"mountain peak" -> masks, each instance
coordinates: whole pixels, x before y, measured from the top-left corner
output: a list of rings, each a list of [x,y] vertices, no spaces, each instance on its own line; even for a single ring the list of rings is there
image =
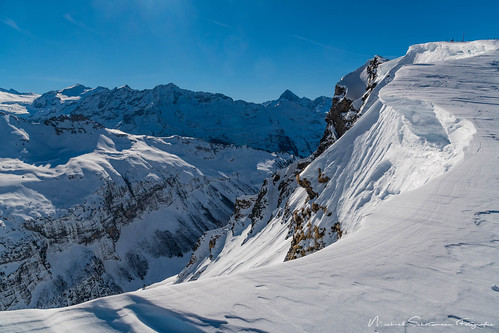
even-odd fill
[[[59,91],[62,94],[69,97],[73,97],[81,95],[81,94],[87,90],[92,89],[81,84],[75,84],[75,85],[65,88]]]
[[[167,84],[161,84],[154,87],[153,90],[165,90],[178,91],[183,90],[175,84],[171,82]]]
[[[171,82],[166,85],[166,86],[171,88],[174,89],[180,89],[178,86]]]
[[[281,95],[279,98],[280,99],[285,99],[290,101],[294,101],[299,100],[299,97],[289,90],[285,90]]]
[[[12,88],[7,90],[7,89],[0,88],[0,92],[3,92],[13,94],[18,94],[16,95],[23,94],[13,89]]]

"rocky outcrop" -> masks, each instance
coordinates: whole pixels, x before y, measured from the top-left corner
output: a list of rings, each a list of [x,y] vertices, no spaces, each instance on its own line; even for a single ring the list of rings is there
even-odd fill
[[[377,72],[378,66],[387,60],[378,56],[376,56],[356,71],[342,78],[335,88],[335,93],[332,101],[333,105],[326,117],[327,126],[320,144],[313,157],[318,157],[337,140],[351,128],[362,114],[364,103],[369,97],[376,86]],[[333,222],[324,227],[310,223],[316,215],[325,216],[332,216],[332,212],[328,212],[328,207],[321,205],[314,200],[331,179],[318,167],[317,174],[317,180],[313,182],[318,185],[319,189],[314,189],[311,182],[297,174],[297,182],[306,192],[308,196],[304,204],[293,212],[289,235],[292,239],[291,244],[285,259],[290,260],[298,258],[321,249],[339,239],[343,234],[341,227],[341,222]]]
[[[318,156],[322,153],[345,133],[355,122],[361,114],[361,110],[366,100],[370,95],[376,85],[377,71],[378,66],[387,60],[379,56],[376,56],[370,60],[363,66],[356,71],[342,78],[339,83],[335,86],[334,96],[332,100],[332,106],[325,119],[327,124],[326,128],[317,150],[313,156]]]

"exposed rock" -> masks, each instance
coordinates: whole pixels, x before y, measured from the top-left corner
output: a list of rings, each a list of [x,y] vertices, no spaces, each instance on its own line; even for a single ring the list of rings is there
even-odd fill
[[[308,200],[310,200],[314,199],[318,195],[312,188],[310,181],[304,178],[305,179],[300,179],[299,174],[296,174],[296,181],[298,185],[305,189],[308,195]]]
[[[321,168],[318,168],[318,174],[319,172],[318,178],[318,182],[322,184],[326,183],[330,181],[330,178],[324,175],[322,172]]]
[[[379,56],[375,56],[374,58],[367,62],[364,66],[342,78],[335,88],[334,96],[332,100],[332,106],[325,119],[327,126],[318,148],[314,155],[317,157],[343,135],[355,122],[361,114],[362,107],[376,85],[377,69],[379,65],[387,60]]]

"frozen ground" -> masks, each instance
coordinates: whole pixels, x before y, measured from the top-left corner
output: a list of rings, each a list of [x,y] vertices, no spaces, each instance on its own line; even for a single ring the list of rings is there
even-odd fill
[[[481,329],[486,332],[499,332],[499,187],[499,43],[495,41],[479,41],[470,43],[429,43],[411,47],[407,55],[385,64],[375,100],[356,125],[313,163],[334,168],[335,163],[358,166],[350,173],[339,173],[345,178],[334,183],[338,189],[349,182],[359,187],[349,196],[349,190],[342,190],[345,195],[336,204],[349,232],[340,240],[320,251],[303,258],[175,285],[167,281],[130,293],[100,299],[68,308],[45,310],[25,310],[0,313],[0,331],[12,332],[98,331],[103,332],[127,331],[196,332],[200,331],[297,332],[466,332]],[[327,186],[321,193],[332,193],[324,202],[334,202],[334,194]],[[359,202],[357,192],[370,199]],[[338,154],[339,150],[352,152],[347,156]],[[342,213],[347,206],[350,214]]]

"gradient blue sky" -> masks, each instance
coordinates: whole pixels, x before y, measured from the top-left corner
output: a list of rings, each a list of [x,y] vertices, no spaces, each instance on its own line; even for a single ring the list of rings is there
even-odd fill
[[[334,84],[345,74],[360,66],[369,58],[376,54],[391,58],[404,55],[409,45],[422,42],[458,39],[488,39],[499,37],[499,1],[363,1],[219,0],[130,0],[54,1],[0,0],[0,87],[40,93],[80,83],[91,87],[102,86],[113,88],[125,84],[137,89],[151,88],[159,84],[172,82],[185,89],[224,93],[232,98],[258,102],[277,98],[287,88],[299,95],[312,98],[322,95],[332,95]]]

